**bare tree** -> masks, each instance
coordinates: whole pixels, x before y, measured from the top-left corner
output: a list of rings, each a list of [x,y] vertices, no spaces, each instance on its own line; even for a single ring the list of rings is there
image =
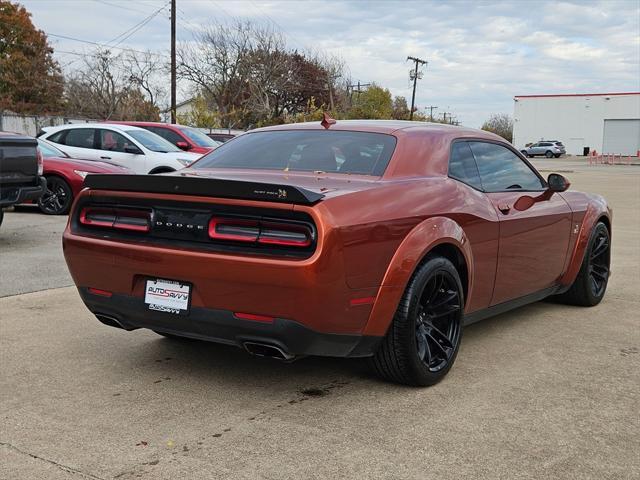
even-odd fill
[[[138,87],[144,94],[149,102],[158,108],[162,108],[166,104],[167,89],[163,87],[163,83],[159,79],[160,75],[168,74],[168,70],[167,65],[159,61],[156,55],[149,51],[142,53],[127,51],[122,58],[122,68],[129,74],[128,82],[132,85]]]
[[[123,56],[119,55],[114,55],[108,50],[103,50],[87,55],[83,58],[83,65],[72,73],[67,79],[65,87],[66,108],[68,114],[107,120],[111,119],[148,120],[154,120],[159,119],[159,110],[149,98],[145,98],[144,92],[151,93],[150,98],[154,99],[157,91],[153,89],[148,71],[136,72],[123,68]],[[137,82],[132,79],[133,74],[139,74]]]
[[[223,123],[229,125],[242,117],[248,92],[247,83],[250,72],[249,54],[253,50],[257,28],[249,22],[236,22],[230,25],[213,24],[201,33],[197,34],[194,41],[181,44],[177,51],[178,60],[177,69],[180,77],[189,81],[215,102]]]
[[[484,122],[481,128],[486,131],[494,133],[506,139],[507,141],[512,142],[513,136],[513,120],[511,116],[507,114],[502,113],[500,114],[491,114],[488,120]]]

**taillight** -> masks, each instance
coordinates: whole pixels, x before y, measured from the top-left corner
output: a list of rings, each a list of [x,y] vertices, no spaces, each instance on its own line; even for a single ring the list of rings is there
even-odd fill
[[[224,240],[246,242],[255,242],[258,238],[260,231],[260,226],[258,221],[239,219],[229,219],[214,217],[209,221],[209,237],[215,240]]]
[[[148,232],[150,229],[150,224],[151,212],[146,210],[134,210],[113,208],[93,207],[85,207],[81,209],[79,220],[80,224],[89,226],[111,228],[123,230],[142,232]]]
[[[247,243],[254,243],[277,246],[298,247],[304,248],[310,246],[313,240],[313,230],[306,224],[284,222],[275,222],[264,220],[245,219],[226,217],[213,217],[209,223],[209,237],[214,240],[220,240],[235,241]]]
[[[39,147],[36,148],[37,154],[36,153],[37,159],[37,172],[38,176],[42,176],[44,167],[43,160],[43,156],[42,152]]]
[[[258,240],[259,243],[285,246],[306,247],[311,246],[312,238],[311,231],[307,226],[295,224],[277,224],[268,222],[262,224],[261,230]]]

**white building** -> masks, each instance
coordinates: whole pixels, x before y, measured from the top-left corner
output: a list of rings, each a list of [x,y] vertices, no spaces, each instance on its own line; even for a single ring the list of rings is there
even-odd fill
[[[640,92],[625,93],[570,94],[548,95],[527,95],[514,97],[514,121],[513,144],[516,148],[522,148],[528,143],[544,140],[558,140],[564,143],[568,154],[582,155],[585,147],[606,154],[636,155],[640,149]]]

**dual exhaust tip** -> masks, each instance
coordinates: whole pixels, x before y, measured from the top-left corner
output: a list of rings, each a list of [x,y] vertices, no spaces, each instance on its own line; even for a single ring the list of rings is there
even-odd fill
[[[295,359],[295,355],[289,353],[278,346],[271,344],[247,341],[242,344],[245,350],[249,353],[256,356],[271,358],[283,361],[291,361]],[[118,319],[113,316],[101,313],[94,314],[99,321],[106,325],[118,328],[125,329]]]
[[[295,356],[285,351],[281,348],[275,345],[256,342],[244,342],[243,346],[248,353],[256,356],[272,358],[283,361],[290,361],[294,360]]]

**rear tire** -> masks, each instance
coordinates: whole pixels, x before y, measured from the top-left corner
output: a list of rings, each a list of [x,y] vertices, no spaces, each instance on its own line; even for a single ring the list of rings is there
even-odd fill
[[[545,157],[550,159],[551,158],[554,156],[553,152],[549,151],[546,151],[545,156]]]
[[[598,222],[593,229],[579,273],[568,291],[555,297],[559,303],[590,307],[599,304],[605,294],[610,273],[610,234],[604,222]]]
[[[464,295],[459,275],[453,264],[447,258],[431,256],[414,273],[403,295],[388,331],[377,351],[368,361],[372,369],[383,379],[412,386],[428,386],[438,382],[446,375],[453,364],[457,355],[462,335]]]
[[[560,158],[561,154],[555,154],[554,157],[556,158]]]

